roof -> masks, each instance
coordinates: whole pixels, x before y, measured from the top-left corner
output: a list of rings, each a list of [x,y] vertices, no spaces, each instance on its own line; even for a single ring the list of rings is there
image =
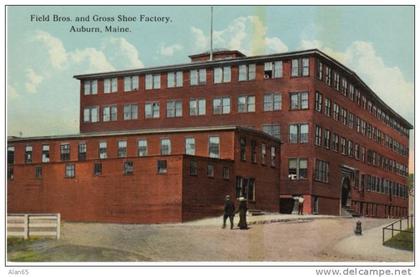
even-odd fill
[[[266,55],[262,55],[247,57],[246,56],[237,58],[228,59],[199,61],[190,63],[179,64],[163,66],[126,70],[96,73],[76,75],[72,76],[78,80],[90,79],[123,76],[139,74],[152,73],[175,70],[184,70],[230,64],[238,64],[246,62],[262,62],[270,60],[279,59],[298,57],[303,56],[316,55],[322,57],[335,65],[358,81],[366,91],[388,111],[394,116],[408,129],[413,129],[413,126],[409,122],[396,112],[381,99],[355,72],[328,55],[318,49],[310,49],[308,50],[295,51]],[[191,57],[204,54],[204,53],[193,55]]]
[[[243,131],[253,133],[267,138],[275,141],[280,144],[281,140],[266,133],[262,131],[251,128],[244,127],[238,126],[232,126],[213,126],[197,127],[175,128],[153,129],[128,130],[122,131],[93,132],[63,135],[44,136],[24,137],[8,137],[8,142],[18,142],[48,140],[82,139],[86,138],[101,137],[107,137],[121,135],[119,136],[130,135],[137,135],[160,134],[180,133],[191,132],[221,131]]]
[[[219,54],[217,55],[224,54],[237,54],[237,56],[241,57],[245,57],[247,56],[238,50],[231,50],[224,48],[217,48],[213,50],[212,53],[214,55]],[[210,51],[200,53],[187,56],[190,57],[192,59],[197,57],[206,56],[210,54]]]

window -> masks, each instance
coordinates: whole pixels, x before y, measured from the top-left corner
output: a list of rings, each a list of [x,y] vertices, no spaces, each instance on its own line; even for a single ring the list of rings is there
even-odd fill
[[[38,178],[42,178],[42,167],[40,166],[36,166],[35,169],[35,177]]]
[[[145,106],[145,118],[159,118],[160,116],[160,107],[159,102],[153,102],[149,103],[146,103]]]
[[[212,164],[208,164],[207,167],[207,176],[210,177],[214,177],[214,165]]]
[[[335,71],[333,73],[333,87],[337,90],[341,89],[340,88],[340,78],[339,74]]]
[[[353,128],[354,120],[354,114],[350,112],[348,112],[348,117],[347,124],[349,128]]]
[[[219,158],[220,156],[220,148],[219,150],[220,144],[220,140],[218,136],[212,136],[210,137],[209,138],[209,157],[214,158]]]
[[[246,139],[243,137],[241,137],[240,140],[240,157],[241,161],[246,161]]]
[[[333,133],[332,138],[332,150],[336,152],[340,151],[339,150],[339,136],[337,134]]]
[[[65,177],[68,178],[74,178],[75,176],[75,165],[73,164],[66,164],[65,167]]]
[[[145,81],[145,86],[146,90],[155,89],[160,89],[160,74],[146,74]]]
[[[124,141],[118,141],[118,157],[126,157],[127,155],[127,141],[123,140]]]
[[[264,97],[264,111],[276,111],[281,110],[282,104],[282,97],[280,93],[271,93],[269,94],[265,94]]]
[[[86,80],[82,83],[84,83],[84,95],[96,95],[97,93],[97,80]]]
[[[239,96],[238,99],[238,112],[255,112],[255,96]]]
[[[272,136],[280,139],[280,125],[278,124],[265,124],[267,125],[263,125],[262,128],[263,132],[264,132]]]
[[[117,92],[117,78],[112,78],[110,79],[105,79],[104,82],[104,93],[112,93]]]
[[[247,65],[245,64],[241,64],[243,65],[239,65],[239,81],[254,80],[255,80],[256,74],[256,64],[251,64]]]
[[[229,114],[230,112],[230,97],[222,97],[220,98],[214,98],[213,101],[213,114],[217,115],[222,114]]]
[[[146,139],[142,139],[138,140],[138,156],[140,157],[147,156],[148,154],[148,144]]]
[[[348,140],[347,145],[347,149],[348,147],[347,151],[347,155],[351,157],[353,156],[353,142],[350,140]]]
[[[97,122],[99,121],[99,117],[98,115],[99,111],[99,107],[88,107],[84,108],[84,121],[85,123],[90,122],[92,123]]]
[[[361,156],[360,154],[361,158],[361,161],[364,162],[365,162],[365,156],[366,152],[365,147],[361,146],[360,145]]]
[[[359,145],[355,143],[354,148],[354,156],[358,161],[360,158]]]
[[[102,163],[94,163],[94,169],[93,171],[95,172],[93,172],[95,176],[99,176],[102,175]]]
[[[251,178],[245,178],[237,175],[236,180],[236,185],[235,192],[236,198],[243,197],[248,200],[251,201],[255,201],[255,179]]]
[[[301,92],[299,93],[291,93],[290,96],[290,109],[293,110],[308,109],[308,92]]]
[[[188,155],[195,155],[195,138],[186,138],[185,141],[185,153]]]
[[[271,166],[274,167],[276,166],[276,149],[273,145],[271,148]]]
[[[293,124],[289,125],[289,142],[292,143],[308,143],[308,124]]]
[[[198,174],[198,168],[197,161],[195,160],[190,160],[190,166],[189,170],[190,172],[190,176],[197,176]]]
[[[264,79],[279,78],[283,77],[283,65],[282,61],[277,61],[273,62],[265,62],[264,65]]]
[[[7,171],[7,179],[9,180],[13,180],[14,178],[14,171],[13,166],[8,166]]]
[[[87,147],[86,143],[79,143],[78,148],[78,159],[79,161],[83,161],[86,160],[87,152]]]
[[[111,105],[113,106],[104,106],[102,110],[103,114],[103,122],[114,121],[118,120],[117,119],[117,106],[115,105]]]
[[[326,183],[328,183],[329,167],[329,163],[325,161],[319,160],[317,158],[315,168],[315,180],[318,181]]]
[[[124,167],[123,169],[124,175],[133,175],[134,167],[133,161],[124,161]]]
[[[225,180],[229,180],[230,178],[230,171],[229,167],[223,167],[223,179]]]
[[[182,71],[179,71],[175,72],[169,72],[167,75],[167,87],[169,88],[178,87],[182,87],[183,85],[183,73]]]
[[[158,174],[163,174],[167,173],[167,160],[158,160],[157,163],[157,170]]]
[[[346,143],[346,139],[343,137],[340,138],[341,150],[341,154],[346,155],[347,153]]]
[[[7,158],[8,164],[14,164],[15,156],[15,147],[13,146],[8,146]]]
[[[257,161],[257,157],[256,142],[255,140],[251,140],[251,161],[254,163],[258,162]]]
[[[329,117],[331,116],[331,102],[329,98],[325,98],[325,107],[324,114]]]
[[[167,102],[167,118],[180,117],[182,117],[182,100],[173,100]]]
[[[42,145],[42,162],[44,163],[48,163],[50,160],[50,146],[48,145]]]
[[[195,69],[190,71],[190,84],[191,86],[195,85],[204,84],[206,83],[206,69],[198,69],[200,70]]]
[[[127,104],[125,105],[124,106],[124,120],[134,120],[138,118],[138,105],[136,104]]]
[[[64,161],[70,160],[70,144],[61,144],[60,147],[60,158],[63,162]]]
[[[166,139],[161,139],[160,144],[160,151],[161,155],[170,155],[171,153],[171,143],[170,139],[168,139],[164,138]]]
[[[348,84],[346,79],[344,78],[342,78],[341,81],[341,91],[343,95],[347,96],[348,88]]]
[[[102,159],[106,159],[107,157],[107,142],[100,142],[99,145],[99,158]]]
[[[326,129],[324,129],[324,135],[323,146],[327,149],[331,148],[330,147],[330,130]]]
[[[322,142],[322,128],[320,126],[316,125],[315,132],[315,145],[321,146]]]
[[[349,84],[348,96],[350,100],[354,101],[354,86],[351,84]]]
[[[206,113],[206,100],[204,99],[190,99],[189,105],[190,111],[190,116],[194,116],[205,115]]]
[[[261,164],[265,165],[266,163],[266,146],[265,144],[261,144]]]
[[[341,115],[342,123],[345,125],[347,125],[347,110],[343,108],[341,108]]]
[[[124,77],[124,90],[125,92],[132,91],[137,91],[139,86],[138,77],[139,76],[126,76],[128,77]]]
[[[307,159],[305,158],[290,158],[288,161],[288,176],[289,180],[307,179]]]
[[[214,68],[214,82],[215,84],[219,83],[223,83],[230,82],[231,80],[231,68],[230,66],[226,66],[224,67],[220,67]]]
[[[325,66],[326,73],[325,76],[325,83],[330,86],[331,86],[331,68],[327,66]]]
[[[318,92],[316,92],[315,99],[315,110],[319,112],[323,111],[322,110],[322,94]]]
[[[338,121],[340,117],[340,106],[338,104],[334,103],[333,106],[333,119]]]
[[[317,78],[320,80],[323,80],[323,63],[318,60],[317,74]]]
[[[292,77],[309,76],[309,58],[302,58],[300,59],[292,59],[292,73],[291,75]]]

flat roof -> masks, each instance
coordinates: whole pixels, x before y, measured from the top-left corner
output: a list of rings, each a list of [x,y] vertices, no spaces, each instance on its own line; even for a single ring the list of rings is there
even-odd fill
[[[277,143],[281,144],[281,140],[266,133],[262,131],[251,128],[244,127],[240,126],[233,126],[230,125],[226,126],[213,126],[197,127],[175,128],[149,129],[128,130],[120,131],[93,132],[63,135],[41,136],[25,137],[21,137],[11,136],[7,139],[9,143],[12,142],[36,141],[43,140],[76,139],[90,138],[95,137],[105,137],[123,135],[137,135],[160,134],[180,133],[191,132],[221,131],[243,131],[257,134],[277,142]]]
[[[318,49],[307,49],[309,50],[294,51],[267,55],[247,56],[229,59],[199,61],[187,63],[153,67],[105,72],[85,74],[75,75],[73,77],[80,80],[123,76],[148,73],[153,73],[165,71],[194,69],[200,67],[208,67],[226,64],[236,64],[244,62],[263,62],[267,60],[286,58],[292,58],[297,56],[312,55],[317,55],[326,59],[350,75],[358,81],[366,91],[388,111],[400,121],[407,129],[413,129],[413,126],[404,118],[396,112],[381,99],[357,74],[346,66],[336,60]],[[202,55],[202,53],[192,56]],[[233,52],[238,50],[229,50]]]

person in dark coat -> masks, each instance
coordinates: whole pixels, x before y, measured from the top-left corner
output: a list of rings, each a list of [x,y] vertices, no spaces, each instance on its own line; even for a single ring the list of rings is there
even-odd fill
[[[246,220],[247,207],[247,203],[245,199],[246,198],[240,197],[242,198],[239,198],[240,203],[239,204],[239,216],[240,218],[238,226],[241,229],[248,229],[248,228]]]
[[[227,227],[226,226],[226,221],[229,217],[231,229],[233,229],[234,221],[235,210],[235,206],[229,195],[226,195],[225,200],[224,209],[223,224],[223,228]]]

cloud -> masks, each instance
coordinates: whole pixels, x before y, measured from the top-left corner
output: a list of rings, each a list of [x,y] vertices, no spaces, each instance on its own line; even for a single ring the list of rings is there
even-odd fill
[[[165,46],[164,43],[162,46],[161,44],[159,51],[160,55],[167,57],[173,56],[176,51],[179,51],[183,49],[183,46],[179,44],[174,44],[169,46]]]
[[[94,48],[86,48],[84,49],[77,49],[74,51],[68,53],[70,65],[68,66],[71,68],[77,67],[79,71],[76,73],[86,73],[102,71],[110,71],[115,70],[115,67],[112,65],[103,52],[98,50]]]
[[[249,55],[267,54],[277,52],[284,52],[288,51],[288,47],[283,43],[281,39],[277,37],[269,37],[267,33],[267,27],[258,16],[249,16],[245,17],[238,17],[231,22],[227,28],[220,30],[214,30],[213,34],[214,48],[227,48],[233,50],[239,50]],[[209,39],[201,29],[195,27],[191,27],[192,35],[194,39],[194,46],[196,51],[205,51],[209,49],[210,44]]]
[[[8,99],[14,99],[19,98],[20,95],[19,94],[17,91],[16,87],[12,85],[9,84],[7,87],[7,95]]]
[[[41,43],[45,46],[47,51],[49,55],[49,60],[53,68],[58,69],[63,67],[67,60],[67,54],[63,44],[59,39],[44,31],[36,31],[35,33],[34,40]]]
[[[25,84],[26,91],[30,93],[36,93],[37,91],[38,86],[41,84],[44,79],[45,78],[41,75],[35,72],[32,68],[28,68],[26,71],[26,80],[27,80]]]
[[[144,65],[140,58],[139,52],[135,46],[129,42],[125,38],[119,37],[109,37],[102,41],[101,49],[110,62],[111,63],[118,68],[124,68],[122,67],[131,68],[140,68],[144,67]]]

